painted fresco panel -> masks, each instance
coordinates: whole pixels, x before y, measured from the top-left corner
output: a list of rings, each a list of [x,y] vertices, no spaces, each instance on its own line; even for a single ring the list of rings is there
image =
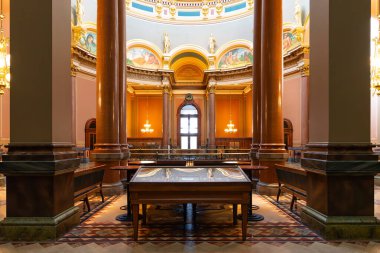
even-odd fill
[[[156,69],[160,68],[160,62],[155,54],[149,50],[144,48],[138,47],[134,47],[129,49],[128,48],[127,59],[127,64],[132,66],[150,69]]]
[[[225,69],[241,67],[252,64],[253,62],[253,55],[251,51],[245,48],[236,48],[229,51],[221,57],[221,58],[218,64],[218,68],[221,69]]]

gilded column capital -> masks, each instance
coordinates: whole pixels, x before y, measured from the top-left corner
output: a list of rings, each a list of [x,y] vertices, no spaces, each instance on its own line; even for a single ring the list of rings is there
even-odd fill
[[[211,77],[213,78],[210,78],[207,86],[207,92],[210,93],[215,93],[215,90],[217,83],[215,79],[216,78]]]
[[[300,66],[299,69],[300,72],[302,77],[309,76],[310,76],[310,63],[308,59],[304,59],[303,65]]]
[[[161,85],[163,94],[168,93],[170,94],[171,90],[171,87],[169,78],[167,76],[163,76],[162,80],[162,84]]]
[[[72,61],[71,63],[71,75],[72,77],[76,77],[78,72],[79,72],[80,69],[79,66],[75,65]]]

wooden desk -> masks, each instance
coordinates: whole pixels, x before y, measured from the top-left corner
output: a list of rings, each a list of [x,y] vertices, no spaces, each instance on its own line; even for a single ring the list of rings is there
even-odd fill
[[[248,207],[251,188],[251,181],[238,166],[220,167],[209,167],[141,167],[134,176],[130,182],[131,200],[133,213],[138,213],[139,209],[139,204],[160,204],[173,203],[177,204],[190,203],[198,204],[199,203],[223,203],[236,205],[240,203],[242,211],[242,239],[246,241]],[[134,240],[138,240],[138,215],[133,215]]]

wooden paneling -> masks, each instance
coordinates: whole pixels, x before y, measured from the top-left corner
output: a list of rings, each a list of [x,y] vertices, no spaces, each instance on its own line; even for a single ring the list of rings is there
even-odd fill
[[[215,105],[216,115],[215,119],[216,123],[216,138],[240,138],[244,137],[245,128],[244,125],[244,95],[216,95],[216,100]],[[229,122],[230,118],[230,107],[231,109],[231,119],[233,123],[238,130],[236,133],[229,134],[224,132],[224,130]],[[229,100],[231,96],[231,101]]]

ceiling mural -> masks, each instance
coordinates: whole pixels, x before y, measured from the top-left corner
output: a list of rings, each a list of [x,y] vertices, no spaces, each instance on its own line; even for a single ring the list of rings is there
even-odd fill
[[[144,68],[149,69],[159,69],[161,66],[160,61],[156,55],[151,51],[145,48],[139,47],[132,47],[134,48],[129,48],[127,54],[127,64],[136,67]]]
[[[79,47],[94,55],[96,55],[97,45],[97,36],[96,32],[87,30],[81,38],[80,37],[79,43]]]
[[[284,52],[285,52],[299,44],[299,42],[296,36],[292,32],[288,31],[283,33],[283,48]]]
[[[253,55],[251,51],[249,49],[245,48],[236,48],[226,52],[220,59],[217,65],[219,69],[226,69],[242,67],[248,65],[252,65],[253,63]]]

